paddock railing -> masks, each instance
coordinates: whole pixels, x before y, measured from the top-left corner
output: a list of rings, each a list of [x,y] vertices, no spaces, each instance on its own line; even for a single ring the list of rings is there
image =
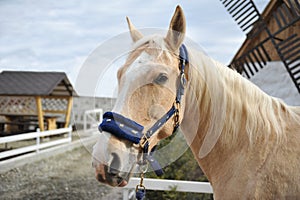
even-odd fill
[[[87,132],[97,130],[97,128],[99,124],[102,120],[103,110],[101,109],[95,109],[93,110],[87,110],[84,112],[83,119],[83,126],[84,132]]]
[[[70,127],[68,128],[63,128],[59,129],[40,132],[35,132],[16,135],[3,137],[0,137],[0,144],[6,144],[14,142],[18,142],[26,140],[30,140],[35,139],[35,142],[36,141],[34,145],[26,146],[10,150],[7,150],[0,153],[0,159],[2,159],[27,153],[36,151],[37,153],[41,150],[47,148],[65,143],[71,143],[72,139],[72,128]],[[68,137],[65,137],[53,140],[45,141],[41,142],[42,138],[52,136],[57,136],[59,135],[65,135]]]
[[[187,192],[200,193],[204,193],[213,194],[213,190],[209,182],[184,181],[174,180],[158,179],[144,178],[143,182],[146,189],[147,190],[166,191]],[[135,194],[135,191],[136,187],[140,182],[140,178],[132,177],[134,178],[131,178],[128,184],[123,190],[123,200],[128,200],[132,198]]]

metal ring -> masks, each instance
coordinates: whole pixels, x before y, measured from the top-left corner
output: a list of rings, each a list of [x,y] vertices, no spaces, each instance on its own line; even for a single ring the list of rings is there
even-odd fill
[[[182,73],[180,78],[181,82],[181,84],[185,89],[186,84],[186,80],[185,75],[186,74]]]
[[[146,173],[148,169],[149,163],[148,165],[148,161],[146,161],[146,164],[139,165],[139,169],[141,173]]]
[[[147,143],[149,143],[149,139],[148,141],[149,137],[148,139],[145,133],[140,140],[140,143],[139,144],[141,148],[144,148]]]

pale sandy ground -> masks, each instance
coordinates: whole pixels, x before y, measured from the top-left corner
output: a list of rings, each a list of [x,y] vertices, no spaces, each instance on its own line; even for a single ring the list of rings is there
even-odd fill
[[[0,174],[0,199],[70,199],[94,199],[109,200],[122,199],[122,189],[113,189],[102,185],[96,181],[91,163],[91,156],[84,146],[71,151],[56,155],[33,163],[27,164],[21,167],[13,169],[5,173]]]

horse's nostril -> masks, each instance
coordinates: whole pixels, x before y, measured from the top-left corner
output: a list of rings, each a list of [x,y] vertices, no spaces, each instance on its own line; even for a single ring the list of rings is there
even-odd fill
[[[97,177],[98,181],[103,182],[105,181],[100,173],[99,175],[98,173]]]
[[[109,167],[109,171],[108,172],[113,175],[117,175],[120,171],[119,172],[120,168],[121,164],[120,165],[120,160],[119,156],[115,153],[110,154],[112,155],[112,159],[111,163]]]

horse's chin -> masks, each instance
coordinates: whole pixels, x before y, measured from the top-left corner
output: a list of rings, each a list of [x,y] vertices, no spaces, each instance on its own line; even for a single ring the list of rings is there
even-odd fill
[[[120,184],[120,185],[117,186],[119,187],[124,187],[129,183],[125,180],[123,180]]]
[[[128,183],[129,178],[129,174],[125,174],[125,173],[121,175],[114,175],[107,172],[107,168],[105,165],[101,165],[97,167],[95,167],[95,175],[97,180],[101,183],[106,184],[113,187],[125,187]]]
[[[107,179],[107,184],[113,187],[123,187],[127,185],[128,183],[128,181],[123,178],[122,178],[118,176],[108,176]]]

